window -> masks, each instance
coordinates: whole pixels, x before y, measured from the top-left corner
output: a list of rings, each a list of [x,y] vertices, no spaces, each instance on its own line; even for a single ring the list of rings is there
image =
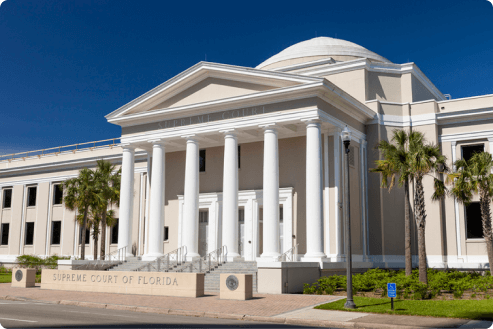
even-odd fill
[[[3,189],[3,208],[11,208],[12,198],[12,190],[11,188],[9,189]]]
[[[59,245],[61,240],[61,221],[54,221],[52,222],[51,239],[51,244],[54,245]]]
[[[63,188],[62,184],[57,184],[53,186],[53,193],[54,197],[53,202],[54,205],[61,205],[63,201]]]
[[[34,222],[29,222],[27,223],[26,224],[26,230],[25,245],[33,245],[34,235]]]
[[[85,243],[85,244],[89,244],[90,242],[90,230],[86,228]],[[83,244],[81,243],[82,241],[82,228],[81,226],[79,233],[79,244]]]
[[[118,242],[118,233],[119,219],[116,219],[116,223],[111,229],[111,236],[110,243],[113,244],[117,244]]]
[[[279,208],[279,219],[282,224],[283,221],[283,209],[282,204]]]
[[[208,212],[207,210],[201,211],[203,210],[199,211],[199,223],[204,223],[208,224]]]
[[[8,245],[9,235],[9,223],[5,223],[1,225],[1,245]]]
[[[479,144],[481,145],[472,145],[462,146],[462,159],[466,160],[467,162],[475,153],[479,153],[484,152],[484,144]]]
[[[242,146],[238,145],[238,167],[240,170],[241,166],[241,147]]]
[[[205,172],[206,168],[206,150],[200,150],[199,153],[199,172]]]
[[[35,186],[31,186],[33,187],[28,187],[28,202],[27,207],[36,206],[36,201],[37,187]]]
[[[465,207],[466,218],[466,222],[467,238],[470,239],[479,239],[484,237],[481,216],[480,202],[473,202],[469,204],[469,205]]]
[[[164,241],[168,241],[169,237],[169,228],[170,227],[166,226],[164,228]]]
[[[244,223],[245,211],[244,207],[240,207],[242,208],[239,208],[238,215],[239,222],[240,224]]]

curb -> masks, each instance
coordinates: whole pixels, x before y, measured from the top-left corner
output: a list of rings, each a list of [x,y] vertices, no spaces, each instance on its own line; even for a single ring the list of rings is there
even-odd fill
[[[357,328],[380,329],[380,328],[393,329],[396,325],[376,323],[331,321],[325,320],[319,320],[295,318],[272,317],[262,316],[257,316],[241,314],[233,314],[209,312],[203,312],[174,309],[164,309],[149,307],[132,306],[116,304],[106,304],[90,302],[85,302],[68,300],[52,301],[47,301],[11,296],[0,296],[0,300],[23,301],[33,301],[42,302],[48,304],[55,304],[77,306],[91,308],[117,310],[129,311],[143,313],[167,314],[172,315],[213,318],[224,319],[274,323],[281,324],[326,327],[349,328]],[[399,328],[406,329],[430,329],[430,327],[410,326],[399,325]]]

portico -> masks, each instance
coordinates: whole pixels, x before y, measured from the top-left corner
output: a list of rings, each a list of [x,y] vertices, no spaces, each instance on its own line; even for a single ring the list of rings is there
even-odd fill
[[[365,139],[363,122],[372,115],[350,96],[323,78],[302,77],[283,73],[250,70],[211,63],[200,63],[124,107],[107,116],[108,121],[122,126],[122,141],[128,145],[128,150],[139,148],[148,151],[149,196],[146,220],[148,229],[144,260],[151,260],[163,255],[163,228],[168,220],[165,209],[169,197],[179,199],[179,209],[170,220],[178,223],[178,247],[186,246],[187,260],[193,260],[225,245],[228,262],[240,258],[265,262],[279,261],[281,254],[297,246],[303,257],[299,260],[312,262],[337,261],[343,252],[339,246],[343,236],[340,221],[341,212],[330,211],[332,200],[340,199],[340,188],[329,192],[328,181],[342,182],[340,170],[334,170],[330,179],[328,167],[331,162],[336,169],[341,166],[338,132],[346,125],[350,126],[358,142]],[[202,95],[203,101],[175,107],[165,107],[169,99],[185,93],[200,81],[212,77],[223,79],[222,86],[233,85],[241,81],[254,90],[244,90],[242,95],[225,99],[210,99],[212,95]],[[305,166],[292,175],[286,175],[285,182],[296,175],[296,187],[279,180],[290,160],[280,162],[280,157],[289,158],[289,149],[279,149],[279,142],[298,140],[299,150],[291,154],[297,159],[304,158]],[[221,177],[215,175],[213,185],[204,178],[210,171],[202,170],[201,149],[205,154],[210,149],[222,149],[222,161]],[[169,165],[184,168],[182,193],[168,197],[166,175]],[[183,162],[166,165],[166,153],[184,152]],[[256,144],[255,158],[263,157],[261,163],[240,152],[240,147]],[[252,190],[241,185],[242,177],[248,171],[258,182]],[[130,225],[131,217],[120,216],[119,230],[123,236]],[[122,178],[133,170],[130,158],[122,164]],[[120,210],[123,215],[132,212],[130,203],[120,202]],[[368,234],[363,224],[361,235]],[[186,96],[177,103],[187,103]],[[337,241],[332,251],[331,240]]]

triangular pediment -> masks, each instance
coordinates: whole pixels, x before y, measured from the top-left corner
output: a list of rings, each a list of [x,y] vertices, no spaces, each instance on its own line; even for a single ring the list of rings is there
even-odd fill
[[[154,110],[170,108],[195,104],[217,100],[245,95],[268,90],[276,89],[278,87],[245,82],[241,81],[229,80],[222,78],[208,77],[160,103],[149,110]]]
[[[232,99],[246,95],[267,92],[271,90],[299,85],[320,80],[320,78],[307,77],[291,74],[280,73],[214,63],[205,63],[201,62],[141,96],[106,116],[109,122],[119,118],[128,117],[157,111],[209,103],[226,99]]]

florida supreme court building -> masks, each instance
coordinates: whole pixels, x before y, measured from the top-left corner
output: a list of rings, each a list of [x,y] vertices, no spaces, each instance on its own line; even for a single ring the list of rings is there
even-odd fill
[[[368,172],[380,157],[375,147],[380,140],[388,140],[395,128],[423,131],[428,142],[438,143],[450,162],[469,157],[474,151],[493,151],[493,94],[454,100],[443,94],[414,63],[397,64],[357,44],[328,37],[319,37],[298,43],[269,58],[255,68],[203,62],[197,64],[105,116],[108,123],[121,126],[121,136],[112,140],[78,144],[0,157],[1,221],[0,263],[12,263],[21,254],[79,256],[81,229],[75,219],[76,214],[64,207],[63,196],[56,186],[85,167],[94,168],[98,159],[107,159],[122,169],[120,208],[115,208],[118,225],[106,232],[107,251],[127,246],[127,253],[149,261],[184,246],[189,261],[225,246],[228,261],[254,261],[261,266],[283,267],[287,258],[294,267],[305,263],[316,264],[318,270],[335,268],[345,260],[344,238],[345,192],[350,187],[350,216],[354,267],[404,267],[404,191],[398,188],[391,193],[381,188],[379,175]],[[427,216],[426,243],[429,267],[476,269],[489,268],[480,219],[478,198],[467,208],[449,196],[441,202],[432,202],[432,180],[424,180]],[[349,186],[345,182],[346,165],[341,132],[346,126],[350,129]],[[94,243],[87,235],[86,255],[92,258]],[[413,255],[417,255],[416,230],[413,226]]]

